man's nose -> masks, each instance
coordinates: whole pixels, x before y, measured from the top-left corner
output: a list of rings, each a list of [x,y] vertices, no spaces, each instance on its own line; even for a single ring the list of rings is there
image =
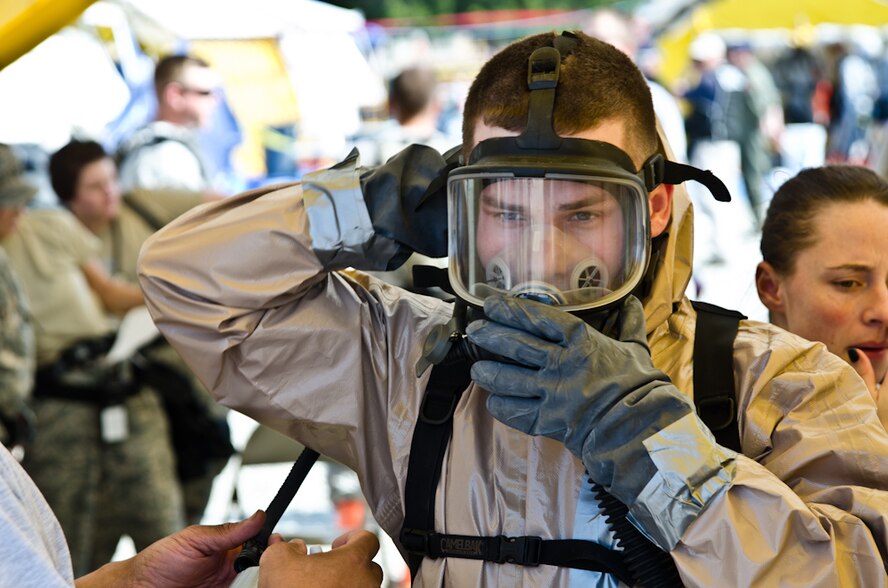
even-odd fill
[[[558,274],[563,273],[563,267],[567,261],[568,253],[564,248],[564,238],[560,232],[549,227],[535,228],[531,238],[530,249],[534,267],[540,272],[551,274]]]

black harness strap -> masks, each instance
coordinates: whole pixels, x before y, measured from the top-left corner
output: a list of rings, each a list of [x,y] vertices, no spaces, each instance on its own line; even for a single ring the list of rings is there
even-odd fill
[[[434,509],[435,497],[444,457],[451,436],[454,410],[469,382],[469,367],[465,363],[451,366],[435,365],[432,370],[412,439],[405,489],[405,520],[400,536],[401,543],[410,553],[408,563],[414,577],[428,546],[427,537],[434,528]]]
[[[694,347],[694,401],[698,415],[713,433],[719,445],[741,452],[737,414],[738,410],[733,373],[733,343],[737,333],[739,321],[748,318],[739,312],[722,308],[705,302],[692,301],[696,314],[696,323]]]
[[[414,529],[406,529],[401,533],[402,540],[406,533],[423,555],[436,559],[442,557],[454,557],[528,566],[549,565],[597,571],[613,574],[629,585],[633,583],[631,573],[618,552],[593,542],[584,540],[545,540],[537,536],[508,537],[503,535],[491,537],[470,536],[421,531]]]

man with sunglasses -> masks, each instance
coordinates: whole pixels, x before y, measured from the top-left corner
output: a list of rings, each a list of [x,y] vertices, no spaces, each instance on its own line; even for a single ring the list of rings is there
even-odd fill
[[[154,120],[139,129],[121,145],[118,152],[119,174],[122,187],[128,192],[138,189],[179,189],[194,192],[211,192],[213,187],[208,167],[195,136],[195,131],[210,124],[218,102],[217,91],[220,79],[205,60],[188,55],[168,55],[159,60],[155,68],[154,83],[157,101],[157,112]]]

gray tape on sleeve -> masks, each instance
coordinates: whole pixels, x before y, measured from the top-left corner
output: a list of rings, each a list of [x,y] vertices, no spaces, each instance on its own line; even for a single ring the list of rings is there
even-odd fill
[[[398,252],[398,244],[375,233],[361,189],[357,150],[353,151],[347,159],[333,167],[306,174],[303,180],[303,198],[308,218],[313,250],[327,271],[354,267],[360,269],[384,269],[389,261]]]
[[[687,528],[710,502],[732,485],[736,469],[734,462],[737,453],[717,445],[711,434],[693,413],[677,421],[644,441],[645,446],[658,471],[645,487],[635,504],[630,506],[630,512],[638,527],[664,550],[671,552]]]

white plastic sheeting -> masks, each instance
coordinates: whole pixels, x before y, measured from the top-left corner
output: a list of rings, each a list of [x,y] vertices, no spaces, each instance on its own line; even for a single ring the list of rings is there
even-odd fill
[[[314,0],[117,0],[119,4],[131,7],[147,18],[151,19],[176,36],[185,39],[239,39],[275,37],[288,32],[307,30],[315,32],[354,32],[363,28],[365,20],[361,12]]]

